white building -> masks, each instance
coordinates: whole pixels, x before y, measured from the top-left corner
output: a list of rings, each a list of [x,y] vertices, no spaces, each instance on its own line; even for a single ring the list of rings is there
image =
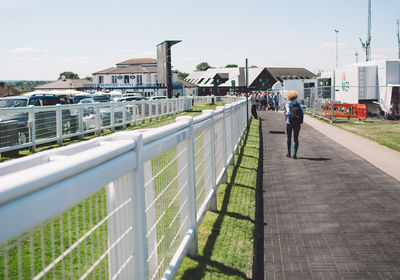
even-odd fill
[[[331,79],[335,89],[333,96],[336,101],[347,103],[359,103],[368,104],[368,112],[375,112],[377,108],[384,112],[386,116],[390,117],[399,118],[400,114],[399,108],[400,104],[400,60],[397,59],[393,60],[380,60],[361,62],[354,64],[346,65],[329,72],[323,73],[322,78]]]
[[[158,82],[157,61],[151,58],[139,58],[135,59],[132,59],[118,63],[113,67],[93,73],[93,84],[87,85],[87,89],[91,88],[98,90],[119,90],[127,92],[138,92],[145,96],[149,96],[166,95],[166,85]],[[173,87],[175,91],[182,88],[182,84],[178,84],[177,78],[177,74],[173,72],[172,77]]]

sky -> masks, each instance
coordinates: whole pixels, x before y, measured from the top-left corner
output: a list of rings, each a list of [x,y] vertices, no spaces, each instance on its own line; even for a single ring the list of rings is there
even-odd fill
[[[334,69],[336,62],[336,38],[335,29],[339,30],[338,39],[339,65],[355,63],[355,53],[359,52],[359,60],[365,60],[365,53],[361,47],[359,36],[365,41],[367,34],[367,0],[237,0],[203,0],[199,1],[185,0],[71,0],[67,1],[47,0],[0,0],[0,80],[56,80],[61,72],[71,71],[79,74],[82,78],[131,58],[156,57],[156,45],[165,40],[183,40],[172,48],[172,60],[173,68],[182,72],[191,73],[200,62],[207,62],[214,67],[223,67],[228,64],[244,65],[247,57],[250,65],[262,67],[304,67],[313,72]],[[398,55],[396,19],[400,19],[400,0],[372,0],[372,36],[371,47],[372,59],[396,59]]]

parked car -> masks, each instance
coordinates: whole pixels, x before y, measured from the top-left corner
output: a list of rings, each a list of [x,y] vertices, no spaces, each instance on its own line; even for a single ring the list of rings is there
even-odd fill
[[[74,95],[73,98],[73,103],[76,104],[80,103],[81,100],[86,99],[92,99],[93,101],[93,96],[90,94],[76,94],[78,95]]]
[[[120,102],[127,101],[140,101],[145,100],[145,97],[141,96],[133,95],[135,96],[131,96],[127,95],[129,96],[124,96],[119,100]]]
[[[147,99],[151,100],[164,100],[168,97],[164,96],[152,96]]]
[[[77,103],[80,104],[85,104],[83,108],[83,115],[84,117],[92,114],[95,114],[95,107],[89,105],[94,105],[94,101],[93,98],[85,98],[87,99],[82,99]]]
[[[108,102],[112,101],[110,99],[110,95],[109,95],[105,93],[100,93],[102,92],[93,94],[93,98],[94,102]]]
[[[30,141],[30,131],[28,123],[28,112],[4,113],[3,111],[0,115],[0,127],[0,147],[9,146],[20,144],[23,144]],[[0,108],[13,108],[31,106],[29,105],[38,106],[48,106],[60,104],[63,102],[56,96],[51,94],[33,94],[29,96],[16,96],[0,98]],[[54,111],[35,112],[35,126],[36,138],[48,138],[56,136],[56,112]],[[67,129],[72,132],[77,129],[77,116],[72,116],[69,110],[62,110],[62,120],[63,128]],[[15,136],[12,140],[9,136],[12,123],[14,123],[15,128],[12,130]],[[7,142],[1,142],[2,138],[1,135],[8,135]]]

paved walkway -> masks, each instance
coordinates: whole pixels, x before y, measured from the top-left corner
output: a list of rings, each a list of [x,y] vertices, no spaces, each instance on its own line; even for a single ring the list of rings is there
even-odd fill
[[[283,112],[260,112],[263,147],[263,181],[264,257],[264,279],[400,279],[400,182],[351,151],[345,148],[307,124],[303,124],[300,133],[299,159],[286,158],[286,139]]]

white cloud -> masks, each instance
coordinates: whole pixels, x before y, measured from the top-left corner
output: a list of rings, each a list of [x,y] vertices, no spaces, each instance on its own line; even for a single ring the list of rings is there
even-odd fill
[[[20,54],[29,54],[40,53],[40,51],[39,49],[35,49],[30,47],[19,47],[9,51],[9,53]]]
[[[24,55],[25,54],[31,54],[48,53],[52,51],[49,49],[44,49],[42,50],[29,47],[17,47],[17,48],[10,50],[9,53],[14,54]]]

